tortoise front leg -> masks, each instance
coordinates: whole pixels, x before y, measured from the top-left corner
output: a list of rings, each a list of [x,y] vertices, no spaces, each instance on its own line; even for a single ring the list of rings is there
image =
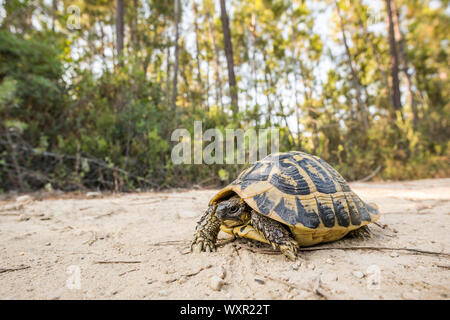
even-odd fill
[[[366,225],[351,231],[346,235],[349,238],[353,238],[361,240],[366,240],[371,238],[372,237],[372,233],[370,229],[367,225]]]
[[[291,236],[287,230],[282,226],[282,224],[274,220],[264,216],[256,211],[252,210],[251,218],[253,227],[259,231],[267,239],[274,249],[278,249],[288,258],[294,261],[296,258],[299,245]]]
[[[204,251],[209,252],[216,251],[216,243],[218,234],[220,230],[220,223],[215,214],[216,209],[218,205],[211,205],[206,211],[197,224],[196,229],[194,234],[194,238],[191,244],[191,253],[195,245],[199,252]]]

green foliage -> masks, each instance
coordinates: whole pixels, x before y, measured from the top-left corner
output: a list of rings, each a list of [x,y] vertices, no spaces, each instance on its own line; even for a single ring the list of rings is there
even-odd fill
[[[227,128],[258,128],[275,127],[279,129],[281,151],[300,150],[318,155],[332,164],[349,180],[361,179],[381,167],[376,179],[409,179],[450,176],[449,80],[448,15],[445,10],[430,8],[427,1],[397,0],[415,104],[409,101],[404,71],[400,73],[403,107],[401,111],[393,110],[390,94],[390,52],[385,33],[376,31],[377,25],[386,23],[366,1],[338,1],[344,30],[335,11],[335,2],[286,1],[282,0],[227,1],[228,10],[233,5],[230,23],[240,108],[238,113],[232,111],[229,101],[228,75],[220,15],[213,0],[182,2],[183,24],[191,24],[192,28],[181,28],[179,64],[175,111],[171,109],[174,67],[174,1],[132,1],[125,9],[125,48],[119,64],[115,49],[115,14],[108,1],[62,1],[55,13],[46,1],[8,1],[3,4],[5,16],[0,25],[0,190],[22,189],[73,190],[84,188],[123,190],[152,187],[160,188],[199,185],[221,186],[229,183],[247,165],[174,165],[170,158],[174,142],[169,140],[175,128],[185,128],[193,135],[195,119],[203,121],[203,131],[217,127],[223,134]],[[74,4],[81,9],[80,30],[69,30],[67,7]],[[319,31],[319,15],[330,11],[328,37]],[[367,108],[368,127],[363,126],[361,105]],[[355,73],[360,92],[359,104],[355,84]],[[346,34],[348,53],[342,42]],[[384,8],[384,1],[379,0],[377,8]],[[197,18],[191,19],[193,11],[195,5]]]

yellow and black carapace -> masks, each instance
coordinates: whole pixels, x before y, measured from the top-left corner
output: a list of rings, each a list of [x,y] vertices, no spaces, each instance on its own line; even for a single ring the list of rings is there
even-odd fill
[[[296,151],[269,155],[242,172],[237,179],[217,193],[209,202],[209,207],[198,223],[191,248],[197,247],[201,251],[214,251],[219,230],[241,237],[248,238],[267,243],[280,250],[289,258],[294,259],[297,253],[298,246],[307,246],[337,240],[349,234],[368,233],[366,225],[377,220],[380,216],[376,204],[367,204],[354,193],[341,175],[326,162],[318,157]]]

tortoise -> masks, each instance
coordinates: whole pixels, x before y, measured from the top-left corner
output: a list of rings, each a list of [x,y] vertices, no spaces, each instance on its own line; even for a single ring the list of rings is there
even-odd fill
[[[216,240],[220,230],[236,236],[271,244],[274,249],[279,250],[289,259],[295,260],[299,247],[338,240],[347,235],[358,236],[366,236],[371,232],[366,225],[379,219],[380,215],[376,204],[367,204],[354,193],[341,175],[330,165],[319,157],[297,151],[271,154],[240,173],[236,180],[221,190],[210,200],[208,208],[197,224],[191,248],[191,252],[195,247],[199,251],[216,251]]]

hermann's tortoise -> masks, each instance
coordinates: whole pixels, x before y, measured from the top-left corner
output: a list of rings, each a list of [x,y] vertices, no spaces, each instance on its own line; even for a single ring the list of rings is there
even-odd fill
[[[298,247],[337,240],[345,236],[350,232],[356,234],[368,232],[366,225],[377,220],[380,216],[376,205],[363,202],[351,189],[342,176],[326,162],[318,157],[301,152],[293,151],[269,155],[241,173],[236,180],[221,190],[210,200],[208,209],[198,222],[191,248],[197,248],[201,251],[214,251],[219,230],[235,235],[271,244],[274,248],[278,249],[291,259],[295,259]]]

